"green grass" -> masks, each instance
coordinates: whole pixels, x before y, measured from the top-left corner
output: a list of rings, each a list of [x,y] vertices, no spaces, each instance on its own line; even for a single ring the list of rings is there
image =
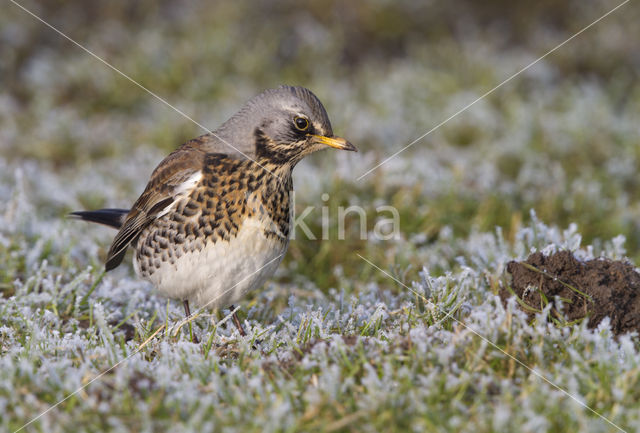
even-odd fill
[[[28,426],[24,431],[454,431],[458,432],[617,431],[613,426],[567,395],[564,390],[626,431],[640,431],[640,349],[636,335],[614,337],[605,325],[588,331],[586,321],[566,323],[543,304],[531,323],[514,298],[506,307],[496,298],[500,289],[510,289],[505,264],[537,250],[569,249],[584,257],[603,256],[640,263],[638,116],[640,109],[635,57],[640,8],[631,2],[364,178],[356,178],[615,6],[597,1],[580,4],[440,3],[421,7],[407,1],[384,5],[358,1],[348,6],[315,1],[304,6],[288,1],[245,3],[94,2],[90,5],[60,1],[24,4],[208,128],[214,128],[259,90],[285,83],[309,86],[327,106],[335,132],[359,146],[358,155],[328,151],[308,158],[295,169],[296,211],[315,206],[305,221],[317,239],[307,239],[299,229],[282,265],[263,291],[250,295],[238,311],[250,335],[243,340],[225,320],[228,311],[201,317],[175,330],[183,316],[181,304],[167,301],[134,276],[130,264],[106,274],[101,271],[113,231],[64,219],[69,210],[131,206],[155,166],[172,148],[204,131],[9,3],[0,20],[0,294],[0,430],[14,431],[81,387],[79,391]],[[364,210],[368,235],[382,217],[379,206],[393,206],[399,214],[399,237],[390,240],[362,239],[356,214],[346,217],[344,240],[339,237],[338,211],[355,204]],[[361,259],[360,255],[390,274],[391,278]],[[323,227],[323,206],[330,218]]]

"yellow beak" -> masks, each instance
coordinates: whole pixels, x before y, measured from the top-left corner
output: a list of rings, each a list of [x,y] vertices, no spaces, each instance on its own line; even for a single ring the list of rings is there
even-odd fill
[[[327,145],[334,148],[344,150],[353,151],[357,152],[357,148],[355,146],[345,139],[340,137],[330,137],[318,135],[311,134],[313,141],[319,143]]]

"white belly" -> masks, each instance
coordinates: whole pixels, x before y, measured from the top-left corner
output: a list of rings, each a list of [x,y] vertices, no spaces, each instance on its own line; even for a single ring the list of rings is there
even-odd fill
[[[163,294],[171,298],[190,301],[194,307],[212,309],[228,306],[243,298],[247,292],[261,287],[268,278],[273,274],[284,257],[288,244],[288,239],[284,242],[277,238],[264,236],[264,224],[257,219],[252,218],[244,221],[235,238],[228,241],[207,242],[202,250],[186,253],[176,259],[174,263],[164,262],[150,275],[146,277]],[[139,274],[139,266],[134,257],[134,267]]]

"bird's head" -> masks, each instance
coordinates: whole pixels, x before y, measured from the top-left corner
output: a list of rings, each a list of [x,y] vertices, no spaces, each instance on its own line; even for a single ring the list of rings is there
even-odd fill
[[[269,89],[251,99],[228,123],[232,124],[237,131],[241,129],[252,135],[250,139],[253,144],[256,157],[278,165],[285,164],[294,165],[307,155],[316,151],[329,147],[352,151],[358,151],[352,144],[343,138],[334,136],[330,121],[323,105],[311,91],[303,87],[281,86],[275,89]]]

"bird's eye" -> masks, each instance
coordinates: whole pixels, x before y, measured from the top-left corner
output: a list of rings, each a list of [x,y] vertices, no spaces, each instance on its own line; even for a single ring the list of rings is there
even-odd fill
[[[299,116],[298,116],[294,118],[294,124],[297,129],[301,131],[306,131],[309,127],[309,122],[306,118]]]

